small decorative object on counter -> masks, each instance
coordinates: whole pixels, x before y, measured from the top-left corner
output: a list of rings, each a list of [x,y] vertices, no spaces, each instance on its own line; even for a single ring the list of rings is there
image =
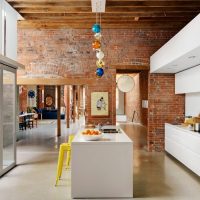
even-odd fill
[[[103,135],[101,131],[93,129],[87,129],[82,132],[82,137],[85,139],[83,140],[89,141],[93,141],[101,139]]]

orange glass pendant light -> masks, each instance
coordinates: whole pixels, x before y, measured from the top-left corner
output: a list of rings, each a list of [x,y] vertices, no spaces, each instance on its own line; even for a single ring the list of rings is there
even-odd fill
[[[94,50],[99,49],[100,49],[101,45],[100,41],[99,40],[95,40],[92,44],[93,49],[96,49]]]

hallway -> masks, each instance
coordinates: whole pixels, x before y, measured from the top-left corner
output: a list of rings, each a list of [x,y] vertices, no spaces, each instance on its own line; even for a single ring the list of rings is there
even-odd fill
[[[72,126],[71,130],[66,130],[64,121],[62,121],[62,126],[63,134],[60,138],[55,137],[55,132],[56,124],[41,125],[37,128],[29,130],[25,133],[25,139],[21,140],[17,143],[18,147],[17,152],[17,160],[18,166],[4,176],[0,181],[0,200],[8,199],[9,200],[45,200],[43,199],[53,200],[57,199],[62,200],[71,199],[70,190],[70,171],[68,172],[64,169],[62,178],[59,182],[58,187],[54,187],[59,144],[67,140],[67,135],[76,132],[81,124]],[[191,198],[195,200],[199,199],[200,193],[200,182],[199,178],[184,167],[170,156],[163,153],[154,152],[150,153],[146,151],[146,129],[139,125],[135,125],[131,123],[121,124],[120,125],[127,134],[134,142],[134,199],[140,199],[181,200],[187,199],[187,200]]]

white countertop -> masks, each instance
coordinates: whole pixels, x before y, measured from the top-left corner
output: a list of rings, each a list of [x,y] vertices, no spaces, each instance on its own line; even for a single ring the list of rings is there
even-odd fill
[[[122,133],[103,133],[103,137],[99,140],[93,141],[87,141],[83,138],[81,132],[84,130],[80,130],[78,134],[77,134],[72,142],[75,144],[77,143],[80,144],[95,144],[93,143],[99,144],[97,143],[102,144],[119,143],[133,143],[133,142],[125,133],[121,128],[120,131]]]
[[[35,113],[23,113],[25,114],[20,114],[19,117],[31,116],[32,115],[37,114]]]
[[[98,141],[85,141],[82,135],[80,130],[77,134],[72,142],[71,169],[71,188],[72,198],[81,199],[121,199],[125,198],[128,199],[132,199],[133,195],[133,143],[127,135],[121,129],[121,133],[104,133],[103,137]]]
[[[200,137],[200,133],[190,130],[189,128],[182,125],[175,125],[167,123],[165,124],[168,125],[183,131],[193,135],[194,136],[198,137],[199,139]]]

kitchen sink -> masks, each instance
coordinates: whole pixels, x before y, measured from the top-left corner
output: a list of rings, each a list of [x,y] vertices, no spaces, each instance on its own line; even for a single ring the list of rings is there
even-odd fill
[[[104,133],[121,133],[121,132],[120,128],[119,128],[115,126],[104,126],[100,128],[100,132],[101,131]]]

